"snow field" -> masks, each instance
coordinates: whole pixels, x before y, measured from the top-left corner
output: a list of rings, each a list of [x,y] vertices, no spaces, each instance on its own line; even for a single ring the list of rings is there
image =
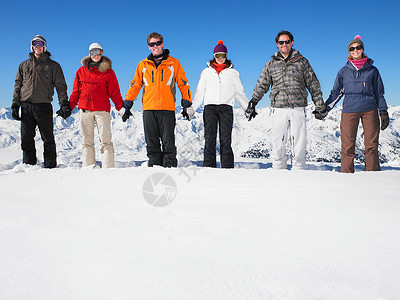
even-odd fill
[[[0,177],[2,196],[0,202],[0,293],[3,299],[272,299],[395,299],[400,296],[400,290],[397,280],[400,274],[400,232],[400,216],[398,172],[391,171],[345,174],[329,171],[278,171],[270,169],[239,169],[227,170],[189,167],[173,169],[139,167],[114,169],[66,168],[47,170],[34,166],[19,165],[20,172]],[[147,204],[142,194],[143,183],[150,175],[161,172],[167,174],[177,182],[177,196],[170,206],[157,208]]]

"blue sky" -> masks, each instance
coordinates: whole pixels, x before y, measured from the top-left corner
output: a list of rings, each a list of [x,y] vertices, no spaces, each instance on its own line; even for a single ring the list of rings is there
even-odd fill
[[[274,38],[281,29],[290,30],[294,36],[294,45],[310,62],[321,84],[324,100],[328,97],[338,70],[345,64],[348,53],[347,46],[356,34],[360,34],[365,45],[365,53],[375,61],[374,65],[379,69],[385,86],[387,105],[400,105],[400,62],[398,58],[400,23],[400,0],[380,1],[283,1],[160,1],[151,3],[146,1],[71,1],[5,1],[0,12],[0,25],[3,44],[3,67],[0,76],[0,108],[11,105],[15,77],[19,64],[28,57],[31,38],[39,33],[46,38],[52,58],[62,65],[70,95],[76,71],[80,66],[80,59],[87,55],[89,45],[95,41],[103,46],[105,55],[111,59],[121,88],[121,95],[125,96],[137,64],[149,54],[145,37],[154,30],[164,35],[164,48],[170,49],[171,55],[179,59],[184,68],[194,94],[201,72],[212,55],[212,51],[219,39],[223,40],[228,49],[228,55],[241,75],[246,94],[250,98],[262,68],[276,50]],[[260,107],[269,106],[268,93],[260,103]],[[139,100],[133,107],[137,110],[142,110]],[[58,108],[56,95],[54,108]],[[177,98],[182,97],[178,91]]]

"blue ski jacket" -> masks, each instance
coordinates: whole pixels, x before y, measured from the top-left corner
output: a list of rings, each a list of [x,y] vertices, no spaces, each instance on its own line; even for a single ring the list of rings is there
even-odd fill
[[[343,107],[342,113],[353,113],[373,110],[377,108],[381,111],[387,111],[388,107],[384,95],[384,87],[381,77],[377,68],[372,65],[374,60],[368,59],[364,66],[359,69],[356,68],[352,62],[348,61],[344,67],[339,70],[332,90],[329,97],[326,102],[327,110],[330,111],[339,101],[344,94]]]

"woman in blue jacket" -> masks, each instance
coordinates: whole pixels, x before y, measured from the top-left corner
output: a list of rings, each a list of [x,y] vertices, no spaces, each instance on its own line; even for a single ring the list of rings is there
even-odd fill
[[[364,131],[365,157],[365,171],[380,171],[380,166],[378,153],[379,131],[387,128],[389,124],[388,108],[384,96],[384,88],[383,83],[377,68],[373,66],[373,60],[367,57],[364,52],[364,45],[359,34],[349,44],[348,48],[349,54],[348,60],[345,66],[339,70],[331,94],[326,102],[327,110],[331,110],[341,98],[344,95],[342,115],[340,127],[341,133],[341,172],[346,173],[354,173],[355,144],[358,126],[360,118]],[[381,119],[381,127],[379,120],[378,111]]]

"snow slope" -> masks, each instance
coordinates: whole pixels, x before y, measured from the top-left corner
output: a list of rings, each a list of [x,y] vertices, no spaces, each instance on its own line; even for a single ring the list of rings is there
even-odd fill
[[[332,171],[278,171],[270,169],[239,169],[227,170],[189,167],[173,169],[134,167],[107,170],[70,168],[48,170],[20,165],[19,172],[0,177],[1,198],[0,207],[0,293],[2,299],[361,299],[399,299],[400,254],[400,203],[399,170],[345,174]],[[142,192],[144,180],[157,173],[163,173],[173,178],[177,186],[177,196],[169,206],[162,208],[151,206],[145,200]],[[160,184],[155,192],[162,194],[166,186]]]
[[[177,118],[178,169],[147,168],[140,112],[126,124],[116,117],[112,123],[117,165],[116,169],[81,168],[79,123],[77,114],[66,120],[54,118],[60,168],[50,170],[21,164],[19,144],[19,123],[10,119],[10,109],[0,110],[0,299],[108,299],[275,299],[279,300],[316,299],[336,299],[385,300],[400,299],[400,239],[399,134],[399,107],[391,107],[391,126],[381,136],[381,150],[385,161],[382,172],[362,172],[362,164],[356,165],[356,174],[341,174],[338,161],[322,161],[338,151],[340,143],[337,134],[340,111],[333,112],[325,122],[309,119],[309,143],[307,171],[272,170],[269,158],[269,109],[262,109],[254,121],[247,122],[240,111],[235,111],[234,146],[236,157],[235,170],[200,168],[203,139],[201,116],[190,122]],[[38,141],[38,157],[41,162],[42,143]],[[173,203],[158,208],[164,198]]]

